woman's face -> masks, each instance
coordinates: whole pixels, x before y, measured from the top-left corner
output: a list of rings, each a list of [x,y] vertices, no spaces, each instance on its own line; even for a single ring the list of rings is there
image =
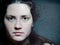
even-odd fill
[[[4,21],[7,31],[13,40],[18,41],[22,41],[28,37],[31,32],[31,28],[33,23],[32,15],[30,9],[30,7],[26,4],[21,3],[17,4],[18,3],[12,3],[14,4],[10,4],[7,8],[6,15],[5,13]]]

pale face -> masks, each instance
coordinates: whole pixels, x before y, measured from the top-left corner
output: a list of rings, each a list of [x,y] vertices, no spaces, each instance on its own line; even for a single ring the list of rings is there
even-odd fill
[[[28,37],[31,32],[31,28],[33,23],[32,15],[30,11],[30,7],[28,5],[20,3],[19,4],[15,3],[12,3],[14,4],[10,4],[7,8],[7,11],[4,18],[4,22],[7,30],[12,39],[16,41],[22,41]]]

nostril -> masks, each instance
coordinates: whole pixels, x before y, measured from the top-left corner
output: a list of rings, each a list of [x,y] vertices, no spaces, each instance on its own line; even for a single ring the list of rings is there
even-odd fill
[[[14,29],[18,30],[23,29],[21,27],[17,28],[16,26]]]

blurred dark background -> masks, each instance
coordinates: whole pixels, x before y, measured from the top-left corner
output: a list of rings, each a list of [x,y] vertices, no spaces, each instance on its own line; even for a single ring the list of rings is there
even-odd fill
[[[36,6],[36,10],[38,15],[40,15],[40,16],[35,24],[34,30],[35,30],[37,34],[42,35],[42,36],[47,38],[51,40],[55,43],[57,44],[55,45],[60,45],[60,0],[32,0],[35,2]],[[1,29],[2,25],[0,22],[0,27]],[[0,0],[0,3],[1,5],[1,1],[3,0]],[[0,15],[1,15],[1,14],[0,13]]]

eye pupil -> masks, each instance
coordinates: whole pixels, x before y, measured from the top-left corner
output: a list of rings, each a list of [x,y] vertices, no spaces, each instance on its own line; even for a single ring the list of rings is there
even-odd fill
[[[23,18],[26,19],[26,17]]]
[[[12,19],[14,18],[9,18]]]
[[[13,20],[15,18],[11,17],[10,16],[9,20]]]

